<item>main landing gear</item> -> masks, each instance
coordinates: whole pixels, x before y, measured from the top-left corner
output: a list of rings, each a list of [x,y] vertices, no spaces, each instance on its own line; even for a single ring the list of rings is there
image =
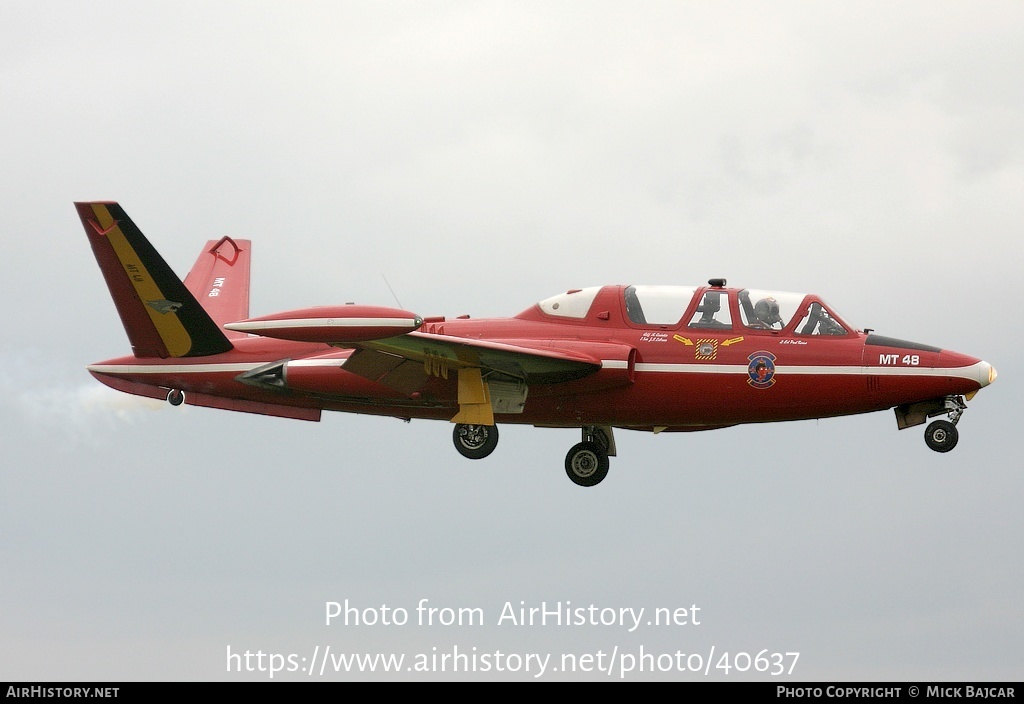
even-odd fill
[[[565,467],[568,477],[577,485],[588,487],[597,485],[607,476],[609,468],[609,457],[616,455],[615,445],[611,426],[582,426],[582,441],[570,449],[565,460]],[[460,454],[471,459],[481,459],[491,454],[498,443],[498,426],[467,424],[460,423],[455,425],[453,432],[453,443]]]
[[[949,420],[936,420],[929,424],[925,431],[925,442],[930,449],[942,453],[948,452],[955,447],[958,441],[958,433],[956,425],[967,407],[962,397],[958,396],[951,396],[945,398],[945,407]]]
[[[582,429],[582,441],[570,449],[565,460],[565,467],[568,478],[578,485],[586,487],[595,486],[605,478],[609,470],[609,457],[615,454],[614,442],[611,427],[585,426]]]
[[[453,442],[458,452],[469,459],[481,459],[491,454],[495,448],[499,439],[497,426],[465,424],[460,423],[455,425],[453,433]]]

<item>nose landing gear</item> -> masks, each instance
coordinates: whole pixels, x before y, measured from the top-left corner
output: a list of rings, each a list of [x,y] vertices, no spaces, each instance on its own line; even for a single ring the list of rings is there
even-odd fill
[[[958,433],[956,426],[967,406],[962,397],[958,396],[948,396],[944,401],[944,408],[948,415],[949,420],[936,420],[929,424],[925,431],[925,441],[928,447],[934,451],[942,453],[948,452],[954,448],[958,441]]]
[[[929,424],[925,432],[925,441],[929,448],[937,452],[943,453],[952,450],[958,442],[958,432],[954,424],[945,420],[937,420]]]

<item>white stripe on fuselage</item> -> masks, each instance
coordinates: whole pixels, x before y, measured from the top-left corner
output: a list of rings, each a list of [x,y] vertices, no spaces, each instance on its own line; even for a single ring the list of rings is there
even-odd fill
[[[879,367],[857,366],[807,365],[776,365],[775,373],[781,375],[809,375],[904,376],[937,376],[954,377],[978,380],[981,371],[987,372],[988,365],[984,362],[979,362],[972,365],[961,367]],[[637,363],[634,368],[638,372],[669,373],[724,374],[748,374],[749,368],[745,365],[735,365],[692,363]],[[622,360],[602,360],[602,367],[612,369],[624,369],[628,367],[627,362]]]
[[[317,359],[304,359],[292,360],[288,362],[288,366],[293,367],[340,367],[348,360],[348,356],[343,358]]]
[[[269,361],[254,363],[211,363],[154,365],[150,364],[92,365],[87,366],[88,371],[103,374],[165,374],[188,373],[239,373],[249,371],[269,363]]]
[[[952,368],[942,367],[881,367],[813,365],[776,366],[775,373],[781,375],[810,375],[947,376],[978,380],[982,371],[987,375],[987,363],[979,362],[972,365]],[[265,362],[244,363],[147,364],[91,365],[87,367],[88,371],[103,374],[168,374],[191,373],[240,373],[249,371],[274,361],[270,360]],[[642,373],[731,374],[748,374],[748,366],[742,365],[687,363],[636,363],[635,370]],[[288,366],[305,367],[341,367],[347,358],[301,359],[287,361]],[[628,369],[628,363],[624,360],[602,360],[602,367],[606,369]]]

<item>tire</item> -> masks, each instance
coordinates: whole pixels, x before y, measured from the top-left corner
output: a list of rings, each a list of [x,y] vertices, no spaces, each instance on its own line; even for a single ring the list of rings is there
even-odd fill
[[[609,457],[596,442],[581,442],[570,449],[566,457],[565,466],[567,476],[577,485],[587,487],[595,486],[606,477],[609,469]]]
[[[470,459],[481,459],[491,454],[495,449],[499,439],[497,426],[463,424],[456,424],[453,433],[453,443],[460,454]]]
[[[937,452],[944,453],[953,449],[956,445],[958,441],[958,432],[955,426],[951,422],[944,420],[936,420],[927,426],[925,433],[925,441],[929,448]]]
[[[181,390],[173,389],[168,392],[167,401],[173,406],[180,406],[184,402],[185,398],[184,394]]]

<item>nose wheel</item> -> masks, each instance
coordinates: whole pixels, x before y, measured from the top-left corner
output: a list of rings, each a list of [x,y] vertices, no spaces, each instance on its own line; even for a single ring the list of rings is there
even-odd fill
[[[958,432],[956,425],[966,408],[966,404],[960,396],[945,398],[945,404],[948,414],[948,420],[936,420],[929,424],[925,431],[925,441],[928,447],[934,451],[942,453],[948,452],[954,448],[958,441]]]
[[[936,420],[927,426],[925,433],[925,441],[929,448],[937,452],[943,453],[952,450],[956,445],[958,441],[958,432],[954,424],[946,420]]]

